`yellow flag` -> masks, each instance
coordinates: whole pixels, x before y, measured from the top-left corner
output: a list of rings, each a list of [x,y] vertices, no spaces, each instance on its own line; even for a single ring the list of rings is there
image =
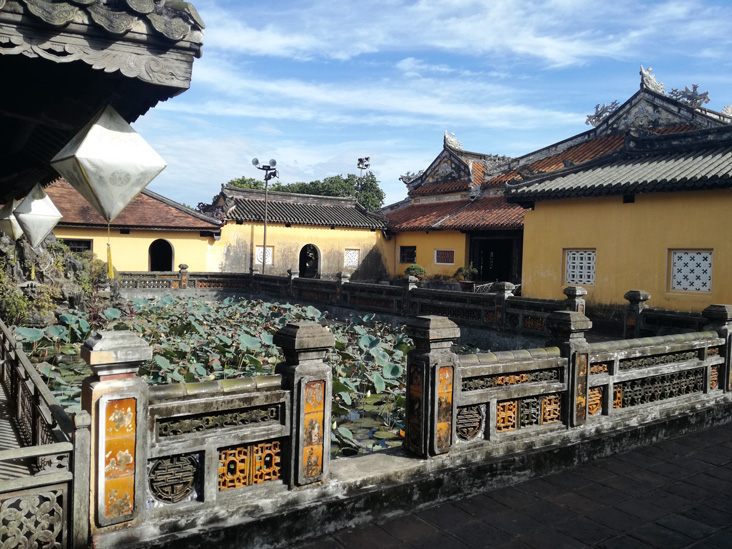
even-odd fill
[[[31,264],[30,279],[33,280],[35,279],[35,264],[33,263]]]
[[[109,242],[107,245],[107,252],[108,274],[108,278],[110,279],[114,279],[114,270],[112,261],[112,257],[111,246]]]

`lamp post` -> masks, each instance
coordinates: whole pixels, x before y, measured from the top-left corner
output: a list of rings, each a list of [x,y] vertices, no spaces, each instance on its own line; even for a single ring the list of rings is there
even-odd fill
[[[275,168],[276,164],[276,159],[271,159],[267,165],[261,165],[257,158],[252,158],[252,164],[259,169],[265,172],[264,180],[265,200],[263,235],[263,247],[262,270],[262,274],[265,274],[266,269],[267,251],[267,233],[268,211],[268,184],[269,180],[280,175]],[[255,258],[256,256],[256,246],[255,248]]]
[[[360,171],[360,176],[362,177],[362,173],[364,169],[368,169],[370,166],[370,157],[366,157],[362,158],[358,159],[357,167]]]

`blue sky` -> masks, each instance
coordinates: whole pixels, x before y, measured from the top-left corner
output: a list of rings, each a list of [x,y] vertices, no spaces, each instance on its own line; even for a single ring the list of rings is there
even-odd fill
[[[357,158],[370,155],[373,171],[392,204],[407,195],[399,175],[425,169],[441,150],[444,131],[452,132],[468,151],[518,156],[591,128],[584,122],[597,103],[623,102],[639,89],[639,65],[650,66],[667,91],[696,83],[712,100],[706,107],[719,111],[732,102],[732,2],[705,0],[629,1],[549,0],[400,0],[327,2],[323,0],[193,0],[206,25],[202,58],[194,62],[191,89],[146,113],[133,127],[168,161],[168,167],[148,188],[188,205],[210,200],[223,183],[240,176],[261,177],[250,160],[276,158],[282,183],[320,179],[336,174],[357,173]]]

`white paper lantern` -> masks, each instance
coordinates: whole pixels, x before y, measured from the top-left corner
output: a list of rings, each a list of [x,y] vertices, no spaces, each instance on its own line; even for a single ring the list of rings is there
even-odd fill
[[[15,218],[30,242],[32,247],[36,248],[53,229],[62,217],[62,215],[53,203],[51,199],[45,192],[40,184],[36,184],[23,201],[14,211]]]
[[[18,200],[10,200],[0,211],[0,230],[13,239],[16,240],[22,236],[23,232],[13,212],[18,205]]]
[[[51,161],[51,165],[110,223],[143,188],[163,170],[167,164],[152,148],[110,105],[98,113]]]

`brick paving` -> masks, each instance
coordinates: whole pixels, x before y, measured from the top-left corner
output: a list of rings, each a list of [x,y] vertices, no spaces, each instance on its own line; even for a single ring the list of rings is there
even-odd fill
[[[509,548],[559,548],[594,547],[626,549],[652,547],[667,549],[732,547],[732,423],[595,461],[540,478],[439,504],[334,533],[295,546],[301,549],[461,548],[484,547]]]

